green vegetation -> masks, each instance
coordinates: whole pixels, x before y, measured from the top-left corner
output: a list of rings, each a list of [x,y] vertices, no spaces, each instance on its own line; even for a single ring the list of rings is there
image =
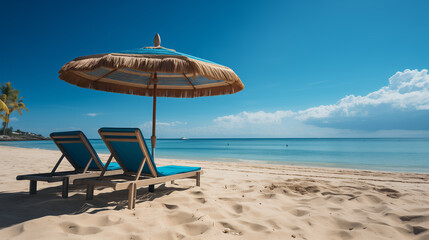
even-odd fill
[[[10,81],[0,85],[0,117],[3,121],[3,127],[1,131],[2,135],[11,134],[13,128],[7,128],[10,121],[10,115],[16,110],[22,117],[22,110],[26,110],[28,113],[28,110],[23,102],[23,97],[19,97],[19,90],[12,88]]]

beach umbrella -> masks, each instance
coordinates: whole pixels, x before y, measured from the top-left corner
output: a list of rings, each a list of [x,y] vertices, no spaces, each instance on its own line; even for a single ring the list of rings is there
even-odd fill
[[[165,97],[188,98],[233,94],[244,89],[244,85],[232,69],[210,61],[162,47],[160,36],[156,34],[153,47],[144,47],[138,49],[79,57],[65,64],[59,71],[59,78],[69,83],[81,87],[104,91],[153,97],[153,110],[151,143],[153,156],[156,143],[156,97]]]

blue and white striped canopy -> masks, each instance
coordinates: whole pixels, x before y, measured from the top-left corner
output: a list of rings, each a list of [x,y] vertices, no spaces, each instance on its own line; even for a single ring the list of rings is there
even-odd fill
[[[169,97],[183,97],[187,98],[228,94],[232,94],[242,90],[244,86],[238,76],[229,68],[213,62],[169,49],[157,46],[124,51],[120,51],[115,53],[93,55],[80,57],[64,65],[59,72],[61,79],[77,86],[99,90],[139,95],[152,96],[156,92],[156,96]],[[154,92],[154,84],[158,84]]]

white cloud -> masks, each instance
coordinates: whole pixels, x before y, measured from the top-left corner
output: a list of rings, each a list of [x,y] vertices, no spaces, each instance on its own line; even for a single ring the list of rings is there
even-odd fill
[[[277,111],[272,113],[268,113],[263,111],[253,112],[248,112],[244,111],[236,115],[231,115],[219,117],[215,119],[214,118],[214,122],[224,124],[229,124],[231,125],[247,123],[257,124],[266,123],[281,123],[281,122],[283,118],[292,116],[295,114],[291,111]]]
[[[16,122],[20,120],[16,117],[10,117],[9,120],[11,122]]]
[[[157,121],[156,124],[157,127],[174,127],[182,125],[186,125],[188,123],[186,122],[177,121],[169,122],[163,122]],[[147,128],[152,127],[152,121],[148,121],[140,125],[141,128]]]
[[[87,115],[85,116],[95,117],[101,114],[99,113],[88,113],[84,115]]]
[[[186,125],[187,123],[188,122],[174,121],[172,122],[157,122],[158,127],[159,126],[162,126],[173,127],[181,125]],[[149,123],[152,124],[152,122]]]
[[[284,121],[294,122],[288,131],[294,131],[293,127],[299,126],[303,128],[302,123],[310,130],[309,126],[314,126],[335,129],[347,129],[369,131],[375,131],[396,129],[409,130],[429,130],[427,119],[429,119],[429,103],[429,79],[428,70],[425,69],[421,71],[408,69],[403,72],[398,72],[389,79],[389,84],[376,91],[370,93],[364,96],[349,95],[341,99],[336,104],[318,106],[295,112],[287,110],[281,110],[273,112],[266,112],[262,111],[254,112],[248,112],[244,111],[235,115],[230,115],[218,117],[213,122],[220,127],[227,128],[244,128],[252,130],[256,126],[262,131],[266,131],[273,128],[278,129],[280,125],[285,125]],[[293,120],[297,120],[300,124]]]
[[[189,136],[186,134],[189,130],[189,129],[185,127],[187,126],[187,122],[177,121],[167,122],[157,121],[156,124],[156,135],[159,137],[174,137]],[[139,128],[141,128],[145,136],[150,136],[152,133],[152,121],[148,121],[139,125]]]
[[[427,110],[429,109],[429,79],[428,70],[425,69],[421,71],[408,69],[403,72],[398,72],[389,79],[389,85],[382,88],[365,96],[358,96],[350,95],[343,98],[336,103],[331,105],[323,105],[297,112],[297,119],[301,120],[334,118],[343,117],[367,116],[378,113],[376,112],[370,112],[380,106],[387,108],[391,108],[391,111],[404,111]]]
[[[394,74],[385,86],[375,91],[365,95],[349,95],[330,105],[321,105],[297,111],[282,109],[270,112],[264,111],[243,111],[236,114],[222,116],[214,118],[212,122],[201,122],[189,124],[187,122],[177,121],[166,122],[158,121],[156,134],[160,137],[250,137],[312,137],[316,138],[323,137],[429,137],[429,125],[427,121],[429,117],[429,79],[428,70],[406,70]],[[142,123],[140,127],[146,136],[151,136],[152,121]]]

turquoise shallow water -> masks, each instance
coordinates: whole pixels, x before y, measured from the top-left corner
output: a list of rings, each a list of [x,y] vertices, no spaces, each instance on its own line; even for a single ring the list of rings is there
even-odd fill
[[[429,173],[429,139],[404,139],[400,138],[378,139],[320,139],[289,138],[285,139],[190,139],[186,140],[174,139],[158,139],[157,144],[156,157],[163,158],[234,162],[246,161],[253,162],[322,167],[331,167],[372,170]],[[0,142],[0,145],[29,148],[36,148],[54,150],[58,149],[52,141],[22,141],[18,142]],[[109,153],[102,141],[98,139],[90,140],[97,152],[102,153]]]

